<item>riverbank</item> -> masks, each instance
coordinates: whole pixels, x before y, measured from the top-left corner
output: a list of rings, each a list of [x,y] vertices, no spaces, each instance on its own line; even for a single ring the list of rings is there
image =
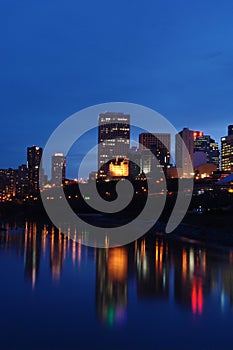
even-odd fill
[[[208,214],[208,213],[200,215],[199,214],[187,213],[184,219],[179,225],[172,233],[168,234],[165,233],[166,223],[164,222],[159,222],[155,224],[154,234],[157,235],[156,230],[158,231],[158,235],[163,237],[167,239],[182,239],[184,238],[198,242],[201,242],[208,245],[211,244],[227,246],[233,247],[233,236],[232,213],[230,212],[228,213],[214,213]]]
[[[232,208],[228,211],[221,210],[206,212],[199,214],[191,211],[187,213],[179,226],[170,234],[165,234],[165,230],[167,219],[170,215],[170,209],[167,208],[160,219],[150,231],[148,234],[157,234],[162,235],[167,239],[179,239],[186,238],[192,240],[204,242],[206,245],[211,243],[228,246],[233,246],[233,230],[232,219],[233,215]],[[22,205],[12,204],[9,206],[1,205],[0,218],[0,231],[4,231],[4,223],[15,222],[23,224],[26,220],[38,222],[43,222],[52,225],[42,205]],[[129,211],[123,212],[119,215],[97,215],[92,213],[80,214],[83,220],[91,223],[94,219],[96,226],[107,227],[121,226],[132,220],[134,218]]]

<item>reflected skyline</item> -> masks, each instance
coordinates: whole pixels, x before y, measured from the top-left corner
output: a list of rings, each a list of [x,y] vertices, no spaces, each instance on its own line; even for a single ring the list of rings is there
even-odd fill
[[[26,222],[25,228],[21,228],[14,225],[5,224],[5,231],[0,234],[1,253],[14,251],[24,265],[24,277],[34,290],[40,282],[40,277],[45,271],[41,269],[41,265],[49,266],[50,278],[53,283],[59,283],[66,264],[70,262],[75,270],[82,269],[90,258],[95,268],[95,298],[97,318],[104,324],[113,325],[127,324],[129,296],[129,287],[133,288],[139,302],[147,300],[172,300],[181,307],[187,309],[195,316],[201,316],[205,310],[207,300],[214,296],[218,301],[218,306],[222,311],[228,306],[233,306],[233,274],[232,270],[233,258],[233,252],[229,249],[227,258],[222,259],[221,249],[197,246],[186,243],[168,241],[157,237],[148,236],[124,247],[101,249],[87,247],[63,234],[52,226],[38,224],[34,222]]]

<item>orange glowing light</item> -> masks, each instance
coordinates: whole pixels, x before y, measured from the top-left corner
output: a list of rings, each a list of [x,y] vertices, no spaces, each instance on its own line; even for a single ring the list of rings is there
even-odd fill
[[[111,162],[109,166],[109,171],[111,176],[114,177],[127,177],[129,174],[129,160],[127,159],[126,158],[121,161],[118,161],[118,157],[117,157],[115,162]]]
[[[155,260],[157,264],[158,261],[158,242],[156,242],[155,253]]]
[[[187,253],[184,249],[183,251],[182,256],[182,274],[183,278],[186,278],[187,270]]]
[[[144,239],[141,243],[141,257],[142,259],[145,255],[146,248],[145,241]]]
[[[128,260],[127,253],[125,249],[126,248],[114,248],[109,250],[108,261],[107,259],[108,274],[110,279],[112,280],[121,282],[126,280],[127,276],[127,272]]]

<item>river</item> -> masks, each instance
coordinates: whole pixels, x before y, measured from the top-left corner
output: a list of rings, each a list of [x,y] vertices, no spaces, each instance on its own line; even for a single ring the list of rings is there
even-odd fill
[[[1,332],[0,349],[169,349],[233,349],[233,250],[226,247],[209,247],[200,243],[162,238],[153,233],[127,246],[107,249],[99,249],[87,247],[60,233],[51,225],[33,222],[27,222],[22,225],[18,224],[6,224],[0,234],[0,269],[1,291],[0,326]]]

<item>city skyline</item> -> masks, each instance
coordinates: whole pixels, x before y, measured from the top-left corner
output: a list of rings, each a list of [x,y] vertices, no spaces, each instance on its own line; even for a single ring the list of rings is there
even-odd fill
[[[233,0],[199,0],[97,1],[3,0],[0,5],[1,49],[0,109],[1,115],[0,159],[0,270],[2,302],[1,321],[1,349],[123,349],[228,349],[232,348],[233,296],[233,89]]]
[[[143,154],[146,150],[150,150],[158,160],[160,165],[164,168],[165,172],[167,168],[176,167],[185,169],[187,160],[183,159],[180,142],[178,135],[182,138],[191,158],[192,164],[197,170],[198,166],[210,163],[216,166],[216,170],[231,172],[230,164],[226,167],[227,158],[231,163],[232,154],[231,156],[233,128],[232,124],[227,126],[228,135],[221,137],[221,144],[216,143],[209,135],[205,135],[203,131],[196,131],[185,128],[176,134],[175,146],[175,159],[170,158],[171,144],[171,134],[167,133],[152,133],[146,132],[137,134],[138,142],[138,148],[132,144],[130,137],[131,130],[130,119],[130,115],[116,112],[108,112],[99,116],[99,128],[98,134],[99,142],[111,141],[109,154],[109,146],[103,148],[101,143],[101,147],[96,155],[99,165],[103,163],[102,154],[107,152],[109,159],[118,161],[118,158],[127,158],[127,154],[122,155],[116,151],[123,150],[134,158],[135,151],[143,159],[144,155],[147,159],[149,155]],[[66,179],[77,179],[78,169],[79,164],[77,164],[76,173],[74,177],[67,176],[67,157],[60,152],[56,152],[51,155],[51,160],[49,174],[42,167],[40,175],[39,168],[42,157],[43,149],[42,147],[34,145],[27,147],[27,162],[20,164],[15,168],[9,167],[1,170],[18,172],[19,182],[22,173],[24,183],[28,177],[29,189],[35,189],[36,193],[39,188],[39,176],[41,177],[41,184],[46,184],[58,185]],[[86,178],[82,176],[78,180],[86,180],[96,172],[98,172],[98,168],[94,169],[94,163],[90,169]],[[151,164],[147,170],[147,164],[141,160],[141,171],[146,174],[152,170]],[[117,143],[112,144],[112,137],[119,137],[120,143],[120,149]],[[117,119],[123,117],[125,124],[118,126]],[[206,141],[209,141],[209,145],[214,145],[213,149],[206,150]],[[200,163],[195,165],[195,155],[202,155],[197,159]],[[107,174],[108,170],[106,167],[104,177],[99,174],[100,178],[104,178]],[[221,159],[222,153],[225,158],[223,166]],[[227,154],[224,147],[222,146],[226,144],[227,148]],[[122,150],[122,141],[126,142]],[[230,140],[230,146],[226,143],[228,139]],[[173,177],[173,170],[169,175]],[[149,161],[154,163],[154,158]],[[112,122],[112,117],[114,120],[115,125]],[[216,156],[216,149],[219,154]],[[209,159],[210,153],[212,158]],[[218,164],[215,163],[217,158]],[[188,167],[192,166],[189,163]],[[105,140],[106,135],[108,139]],[[203,140],[205,141],[204,147]]]
[[[233,88],[232,75],[232,17],[233,3],[229,0],[222,4],[208,0],[203,4],[200,0],[190,5],[181,1],[165,3],[149,1],[146,7],[136,1],[133,7],[121,0],[110,9],[108,2],[104,0],[101,4],[93,3],[91,14],[89,5],[72,0],[69,7],[60,0],[56,1],[56,7],[49,3],[33,4],[27,0],[24,7],[20,7],[16,0],[2,4],[1,23],[6,35],[2,37],[3,54],[1,58],[3,68],[1,83],[1,115],[0,168],[14,167],[23,160],[27,145],[37,144],[44,147],[49,136],[58,125],[71,114],[88,106],[109,101],[127,101],[144,105],[156,110],[167,118],[179,131],[184,126],[210,133],[218,142],[226,132],[224,125],[232,124],[233,111],[232,92]],[[119,18],[126,23],[130,20],[130,29],[126,26],[119,26]]]
[[[66,157],[67,161],[66,168],[66,172],[69,178],[73,178],[73,179],[78,177],[78,168],[80,164],[85,153],[80,153],[78,152],[74,153],[77,148],[77,144],[80,140],[77,140],[75,144],[71,148]],[[207,129],[206,133],[202,128],[201,135],[203,136],[210,135],[212,140],[214,140],[218,143],[218,147],[221,154],[221,139],[228,136],[229,128],[233,124],[231,123],[225,126],[225,130],[226,130],[225,134],[221,136],[219,140],[216,140],[212,134],[211,136]],[[139,131],[131,126],[130,137],[130,147],[134,147],[135,143],[139,142],[139,139],[141,131]],[[90,164],[88,163],[86,168],[85,174],[83,173],[80,177],[84,179],[87,179],[91,171],[97,171],[93,167],[95,168],[95,162],[97,165],[98,159],[98,155],[96,152],[96,159]],[[93,143],[92,147],[97,144],[92,140],[94,140],[93,136],[95,136],[97,143],[98,139],[98,126],[96,128],[90,131],[88,135],[89,139]],[[52,175],[52,171],[51,162],[47,162],[45,166],[45,174],[51,179]],[[0,169],[14,169],[18,168],[18,166],[26,164],[24,156],[23,161],[18,161],[15,166],[11,166],[1,167],[0,165]],[[81,149],[83,150],[87,140],[85,139],[81,139]],[[186,129],[191,131],[195,133],[198,128],[190,129],[189,127],[183,126],[182,129]],[[43,149],[43,146],[33,143],[32,147],[38,147]],[[58,150],[51,154],[51,158],[57,153],[62,153]],[[27,158],[27,150],[29,146],[26,144],[25,155]],[[155,130],[149,134],[156,134]],[[173,165],[175,165],[175,161],[173,158]],[[173,146],[175,152],[175,143]],[[112,113],[119,113],[117,112],[109,112]],[[90,150],[88,147],[86,151]],[[220,166],[221,169],[221,163]]]

